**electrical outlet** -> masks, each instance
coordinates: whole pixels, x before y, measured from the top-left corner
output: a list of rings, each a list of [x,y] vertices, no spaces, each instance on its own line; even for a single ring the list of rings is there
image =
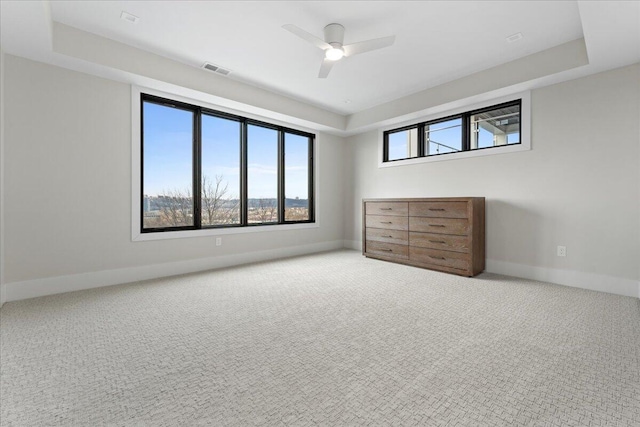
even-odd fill
[[[566,247],[564,246],[557,246],[557,256],[560,257],[566,257]]]
[[[221,246],[222,244],[222,238],[220,237],[216,237],[216,241],[215,242],[216,246]]]

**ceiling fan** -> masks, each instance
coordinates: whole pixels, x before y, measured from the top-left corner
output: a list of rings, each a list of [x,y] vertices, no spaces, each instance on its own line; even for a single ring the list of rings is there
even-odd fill
[[[325,51],[325,56],[321,65],[318,78],[326,78],[336,61],[342,58],[390,46],[395,42],[395,36],[390,36],[354,43],[347,45],[343,45],[345,27],[337,23],[332,23],[324,27],[324,40],[323,40],[292,24],[287,24],[283,25],[284,29],[292,33]]]

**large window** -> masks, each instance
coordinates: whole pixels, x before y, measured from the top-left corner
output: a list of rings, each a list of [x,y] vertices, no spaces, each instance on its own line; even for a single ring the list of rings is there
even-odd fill
[[[417,124],[402,128],[385,131],[383,135],[383,162],[390,162],[419,157],[428,157],[496,147],[510,145],[520,144],[521,100],[518,100],[477,110],[470,111]]]
[[[313,183],[313,147],[315,136],[311,134],[146,94],[141,94],[141,144],[142,160],[141,189],[142,205],[140,228],[142,233],[228,227],[236,227],[287,223],[314,222]]]

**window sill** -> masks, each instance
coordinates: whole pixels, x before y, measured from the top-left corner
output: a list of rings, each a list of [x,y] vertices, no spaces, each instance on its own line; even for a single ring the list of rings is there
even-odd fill
[[[525,151],[529,151],[531,146],[520,143],[522,144],[516,144],[498,147],[493,147],[484,149],[437,155],[411,158],[379,163],[378,167],[383,168],[425,163],[477,157],[488,156]]]
[[[183,238],[192,238],[238,234],[267,232],[278,231],[282,232],[286,231],[295,230],[319,228],[319,224],[317,222],[313,223],[285,224],[264,225],[236,227],[208,229],[146,233],[134,232],[132,238],[132,242],[163,240]]]

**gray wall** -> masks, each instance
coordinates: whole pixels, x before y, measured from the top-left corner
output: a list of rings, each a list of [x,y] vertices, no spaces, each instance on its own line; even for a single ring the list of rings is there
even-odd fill
[[[575,270],[586,273],[635,280],[640,279],[640,165],[639,90],[640,64],[631,66],[535,90],[532,94],[532,151],[386,168],[377,168],[378,132],[370,132],[348,138],[346,212],[345,237],[355,248],[361,238],[361,199],[371,197],[481,196],[487,197],[487,256],[489,264],[499,262],[553,269]],[[567,258],[556,257],[556,245],[567,246]]]
[[[6,300],[6,291],[4,283],[4,203],[3,199],[4,189],[4,128],[4,115],[5,110],[4,105],[4,71],[5,55],[1,48],[0,51],[0,307]]]
[[[5,55],[6,101],[5,191],[3,197],[6,224],[5,247],[6,282],[12,282],[220,256],[337,241],[341,247],[343,236],[343,177],[344,139],[319,133],[317,175],[319,180],[318,205],[319,228],[223,235],[223,246],[215,247],[215,237],[202,237],[140,242],[131,242],[131,97],[128,85],[12,56]]]

